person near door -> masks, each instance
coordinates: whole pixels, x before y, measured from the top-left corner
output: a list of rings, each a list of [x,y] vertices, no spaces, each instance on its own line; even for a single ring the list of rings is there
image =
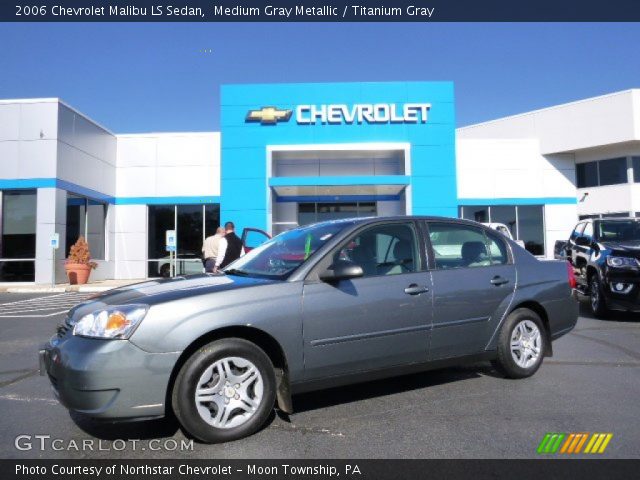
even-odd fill
[[[219,255],[221,243],[223,240],[226,245],[225,234],[225,229],[222,227],[218,227],[215,234],[208,237],[204,241],[202,249],[205,266],[205,272],[210,273],[214,273],[217,259]]]
[[[220,246],[218,256],[215,263],[216,267],[213,271],[217,271],[217,269],[224,268],[242,255],[243,249],[242,241],[235,233],[235,226],[233,222],[230,221],[225,223],[225,235],[224,239],[226,239],[224,251]]]

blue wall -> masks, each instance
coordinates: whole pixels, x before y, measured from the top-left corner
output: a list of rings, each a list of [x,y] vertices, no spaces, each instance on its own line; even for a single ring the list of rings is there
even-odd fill
[[[221,222],[233,220],[240,231],[246,225],[267,229],[268,189],[266,150],[267,145],[387,142],[409,142],[411,159],[412,214],[457,216],[454,91],[452,82],[396,82],[392,83],[339,83],[293,84],[231,85],[221,87]],[[346,104],[350,106],[359,103],[394,103],[400,106],[405,103],[430,103],[431,107],[427,123],[405,124],[335,124],[297,125],[295,118],[295,107],[300,104]],[[273,125],[245,122],[248,110],[259,109],[266,106],[294,110],[291,120]]]

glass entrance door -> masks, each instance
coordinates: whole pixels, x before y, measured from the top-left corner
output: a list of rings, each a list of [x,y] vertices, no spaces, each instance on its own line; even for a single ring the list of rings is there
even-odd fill
[[[298,225],[305,225],[317,222],[343,218],[347,218],[375,216],[377,212],[376,203],[372,202],[331,203],[321,203],[316,202],[312,203],[298,203]]]

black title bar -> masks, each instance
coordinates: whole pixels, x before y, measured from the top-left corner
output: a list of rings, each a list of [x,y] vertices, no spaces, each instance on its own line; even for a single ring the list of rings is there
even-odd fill
[[[5,22],[257,22],[483,22],[633,22],[640,21],[640,0],[522,0],[284,0],[264,1],[248,0],[225,1],[207,0],[94,0],[1,0],[0,5],[0,21]]]
[[[470,480],[509,479],[516,478],[520,480],[561,479],[601,479],[614,480],[636,478],[640,460],[605,460],[601,459],[577,460],[353,460],[228,460],[221,459],[200,460],[183,459],[179,460],[0,460],[0,477],[4,480],[59,480],[76,479],[109,480],[225,480],[280,480],[326,480],[336,478],[340,480],[421,480],[425,479]]]

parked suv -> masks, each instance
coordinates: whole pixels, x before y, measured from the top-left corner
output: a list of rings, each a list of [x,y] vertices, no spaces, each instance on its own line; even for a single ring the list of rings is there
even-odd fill
[[[605,218],[581,221],[577,224],[563,250],[559,249],[576,269],[578,291],[590,297],[591,308],[595,317],[604,317],[609,310],[640,311],[640,218]]]

